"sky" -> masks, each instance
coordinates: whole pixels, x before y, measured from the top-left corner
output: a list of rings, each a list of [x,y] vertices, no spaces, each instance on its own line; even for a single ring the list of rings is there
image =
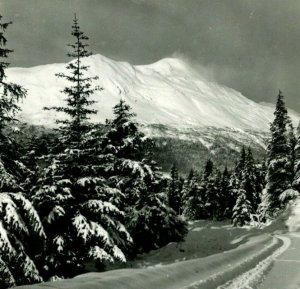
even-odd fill
[[[27,67],[44,64],[70,61],[66,55],[68,51],[66,44],[72,42],[70,34],[74,12],[78,17],[81,28],[90,37],[90,48],[93,53],[98,53],[116,60],[128,61],[132,64],[149,64],[166,57],[178,57],[188,62],[206,78],[236,89],[248,97],[258,102],[275,102],[279,89],[283,91],[288,106],[300,113],[300,0],[124,0],[0,0],[0,12],[5,20],[14,21],[7,31],[8,47],[15,50],[10,58],[11,66]]]

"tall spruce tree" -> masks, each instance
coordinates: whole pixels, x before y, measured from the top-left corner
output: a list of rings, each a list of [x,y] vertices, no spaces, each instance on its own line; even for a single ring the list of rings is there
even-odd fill
[[[255,163],[251,149],[249,147],[246,154],[245,161],[245,165],[242,171],[242,176],[240,181],[243,183],[243,189],[245,190],[247,199],[250,203],[254,211],[256,211],[261,200],[261,194],[263,189],[263,185],[260,181]]]
[[[235,204],[235,199],[232,193],[230,180],[231,178],[231,174],[228,170],[227,165],[222,173],[221,186],[221,193],[223,200],[223,214],[225,218],[231,218],[232,214],[232,210]]]
[[[182,182],[179,177],[177,168],[175,164],[172,165],[170,176],[171,178],[169,182],[168,191],[168,198],[170,207],[179,215],[182,211]]]
[[[169,207],[167,196],[167,185],[159,169],[151,158],[151,154],[149,150],[153,144],[151,140],[146,138],[140,131],[137,124],[134,119],[134,114],[124,100],[121,100],[114,108],[114,118],[107,122],[107,133],[102,143],[102,151],[107,161],[106,170],[108,181],[121,190],[124,195],[123,202],[124,209],[126,213],[126,223],[134,242],[134,248],[135,252],[141,252],[150,250],[164,245],[172,241],[178,241],[182,239],[186,232],[185,223],[177,215],[173,209]]]
[[[187,219],[192,220],[196,220],[200,219],[207,218],[205,207],[205,192],[206,186],[205,188],[200,176],[193,170],[185,181],[183,188],[183,214]]]
[[[83,59],[84,59],[92,54],[87,50],[88,45],[87,42],[88,38],[80,29],[76,15],[75,15],[72,27],[72,35],[75,39],[75,43],[67,45],[73,50],[67,55],[75,60],[70,62],[66,67],[70,74],[62,73],[55,74],[57,77],[66,79],[71,84],[64,88],[62,92],[68,97],[65,99],[67,106],[59,107],[50,107],[45,109],[54,110],[58,112],[62,112],[70,118],[66,119],[56,121],[60,126],[60,132],[63,137],[64,142],[67,144],[72,144],[76,147],[80,142],[82,138],[90,129],[89,119],[91,114],[96,114],[95,110],[90,107],[96,102],[90,99],[95,92],[102,89],[99,87],[92,86],[92,81],[98,79],[98,76],[90,77],[85,74],[90,66],[83,64]]]
[[[26,96],[26,90],[17,84],[6,82],[5,70],[10,64],[4,60],[13,51],[5,48],[7,43],[5,36],[5,31],[11,22],[6,23],[2,22],[2,17],[0,14],[0,121],[0,288],[7,288],[11,286],[27,284],[43,281],[36,265],[38,256],[43,250],[45,236],[44,231],[37,213],[30,202],[23,196],[22,177],[22,172],[26,169],[22,163],[15,159],[17,147],[13,145],[13,140],[6,135],[4,131],[7,127],[13,124],[15,115],[19,110],[18,101]]]
[[[288,118],[287,132],[288,142],[290,153],[290,164],[291,168],[290,173],[291,182],[293,182],[295,176],[294,172],[296,155],[295,149],[297,141],[295,134],[295,130],[292,122],[291,119]]]
[[[274,114],[275,118],[270,128],[271,132],[271,137],[268,146],[268,155],[267,180],[267,191],[269,203],[269,208],[271,212],[274,212],[282,207],[282,205],[279,199],[281,193],[282,193],[287,189],[291,187],[291,161],[290,150],[287,133],[288,117],[287,110],[285,106],[284,97],[280,90],[279,93]]]
[[[22,99],[26,97],[26,90],[21,86],[17,84],[6,81],[6,75],[5,71],[10,64],[7,60],[10,54],[13,50],[6,48],[7,42],[5,35],[6,30],[12,22],[2,22],[2,17],[0,14],[0,159],[3,164],[8,172],[16,177],[19,176],[18,183],[22,180],[22,176],[24,168],[22,164],[16,161],[17,156],[16,152],[17,148],[14,144],[14,140],[10,138],[5,134],[4,129],[9,125],[11,126],[15,120],[15,115],[20,109],[18,102]]]
[[[125,262],[124,249],[131,244],[132,240],[123,224],[124,213],[117,207],[120,193],[118,189],[110,187],[102,176],[100,170],[101,166],[97,158],[97,140],[93,139],[92,127],[89,121],[89,116],[97,112],[91,108],[94,101],[90,100],[90,96],[99,88],[92,87],[92,81],[97,78],[85,76],[89,67],[83,63],[84,59],[91,54],[86,49],[88,39],[80,29],[77,18],[75,16],[72,33],[76,43],[69,45],[73,50],[68,56],[76,59],[67,64],[67,69],[71,74],[60,74],[56,76],[66,78],[71,84],[62,91],[67,95],[65,107],[52,107],[55,111],[64,113],[68,118],[64,120],[58,120],[60,133],[60,149],[56,149],[57,153],[52,153],[50,165],[43,172],[34,189],[33,201],[42,218],[48,239],[44,256],[43,277],[50,278],[55,276],[64,277],[71,277],[84,271],[87,263],[93,264],[100,270],[108,263],[118,261]]]
[[[222,186],[222,175],[220,171],[219,170],[215,170],[215,171],[211,176],[208,183],[207,190],[207,202],[210,203],[209,210],[209,215],[215,220],[220,220],[224,219],[224,212],[226,207],[225,200],[225,196],[223,195]]]
[[[240,178],[241,178],[242,171],[244,170],[246,161],[246,150],[244,146],[243,146],[240,153],[240,157],[236,165],[235,170],[236,175]]]
[[[300,194],[300,121],[299,124],[297,128],[296,137],[295,154],[294,173],[293,188],[299,192]]]
[[[9,65],[8,61],[3,60],[9,57],[7,56],[14,51],[6,48],[7,40],[5,36],[5,32],[7,28],[12,22],[2,22],[2,17],[0,14],[0,59],[1,57],[0,66],[0,132],[2,136],[2,131],[6,124],[13,121],[16,113],[20,110],[19,105],[18,107],[18,102],[26,96],[26,90],[21,86],[17,84],[8,82],[6,81],[6,77],[5,70]]]
[[[242,226],[246,224],[250,221],[250,215],[252,211],[252,208],[250,202],[247,198],[246,195],[246,191],[243,189],[239,189],[237,193],[237,200],[235,205],[233,209],[232,222],[234,226]]]
[[[209,218],[213,218],[215,213],[219,198],[220,192],[219,193],[220,186],[219,179],[214,172],[214,166],[212,160],[208,159],[204,167],[204,170],[201,176],[194,174],[192,178],[189,182],[189,186],[185,193],[185,202],[184,215],[188,218],[192,220]]]

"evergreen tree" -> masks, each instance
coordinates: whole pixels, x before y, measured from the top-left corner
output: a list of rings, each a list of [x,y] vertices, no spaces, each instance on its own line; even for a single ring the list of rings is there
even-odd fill
[[[12,83],[6,81],[6,76],[5,71],[9,64],[6,60],[11,52],[14,52],[11,50],[6,48],[7,40],[5,36],[5,32],[7,28],[12,22],[2,22],[2,17],[0,14],[0,158],[3,165],[7,171],[15,177],[19,176],[18,183],[21,183],[25,168],[21,163],[17,161],[17,148],[13,139],[8,137],[5,133],[4,129],[9,125],[12,125],[15,120],[15,115],[20,109],[17,103],[22,99],[26,97],[26,90],[18,84]]]
[[[195,173],[190,183],[189,188],[185,194],[185,202],[184,215],[188,218],[192,220],[210,218],[214,218],[217,210],[220,193],[221,179],[219,175],[214,173],[213,168],[213,163],[209,158],[205,165],[204,170],[201,177],[198,177]]]
[[[66,102],[66,107],[57,107],[51,108],[68,116],[67,120],[58,120],[60,133],[60,148],[55,150],[51,157],[50,165],[44,170],[34,189],[33,201],[43,221],[48,239],[44,256],[43,277],[50,278],[55,276],[62,277],[71,277],[84,271],[87,263],[94,263],[97,269],[102,269],[108,263],[125,260],[124,250],[130,245],[132,240],[123,224],[124,218],[124,212],[118,208],[121,193],[118,189],[110,187],[101,174],[101,164],[97,158],[98,150],[97,140],[93,138],[92,127],[89,121],[89,115],[96,113],[91,107],[94,102],[88,98],[98,89],[92,87],[92,81],[96,78],[84,76],[89,67],[83,64],[83,59],[90,55],[87,51],[85,42],[88,38],[80,30],[77,19],[75,16],[72,34],[75,38],[75,43],[69,46],[74,49],[68,56],[76,58],[66,66],[70,74],[57,74],[70,82],[70,86],[64,89],[63,93],[67,95]]]
[[[21,193],[8,193],[0,192],[0,269],[0,288],[7,288],[13,286],[25,284],[30,284],[42,281],[37,265],[39,260],[39,256],[43,249],[45,237],[44,231],[40,220],[35,210],[30,202],[23,197]],[[5,176],[0,164],[0,179]],[[12,176],[7,176],[9,180]],[[0,185],[0,189],[2,192],[2,188]]]
[[[74,36],[75,40],[74,44],[68,44],[74,50],[67,54],[70,57],[76,59],[70,62],[66,67],[70,74],[60,73],[56,74],[57,77],[66,79],[71,84],[64,88],[62,92],[67,96],[65,100],[67,105],[68,106],[44,108],[50,110],[54,110],[57,112],[63,112],[69,119],[57,120],[57,123],[60,124],[60,132],[64,143],[68,145],[71,144],[74,148],[79,144],[82,138],[91,128],[89,121],[90,115],[97,114],[95,110],[90,107],[96,102],[90,99],[91,95],[102,88],[92,86],[92,81],[98,79],[98,76],[90,77],[86,76],[86,73],[89,67],[83,63],[83,59],[84,59],[92,54],[87,51],[88,44],[86,42],[88,38],[80,29],[76,15],[75,16],[72,28],[72,36]]]
[[[263,187],[261,183],[259,183],[259,179],[257,173],[257,169],[256,169],[254,160],[252,152],[250,148],[248,148],[248,149],[245,160],[245,165],[243,170],[242,171],[242,177],[241,182],[243,182],[243,189],[245,190],[247,199],[250,203],[254,211],[257,209],[260,202],[260,195],[262,191]]]
[[[231,218],[232,214],[232,210],[235,204],[236,199],[232,193],[231,186],[231,181],[230,183],[231,176],[230,172],[228,170],[227,166],[226,166],[222,174],[221,187],[221,193],[223,200],[224,217],[227,218]]]
[[[262,192],[265,187],[266,187],[266,179],[267,167],[267,163],[265,159],[261,160],[256,166],[256,173],[258,181],[262,189],[261,190]]]
[[[5,69],[9,66],[8,62],[1,60],[0,63],[0,288],[6,288],[12,286],[24,284],[28,284],[42,281],[36,264],[39,255],[43,249],[45,235],[39,218],[31,203],[22,194],[23,189],[22,182],[27,170],[21,162],[16,159],[18,147],[16,147],[14,140],[6,135],[5,131],[8,126],[13,124],[15,114],[19,110],[18,101],[26,96],[26,90],[17,84],[6,82]],[[0,14],[0,59],[7,58],[11,50],[5,48],[7,41],[4,34],[6,29],[10,23],[2,23],[2,17]]]
[[[184,202],[183,215],[190,220],[196,220],[206,218],[207,216],[205,208],[205,191],[206,187],[204,187],[202,182],[198,175],[193,170],[193,174],[190,174],[185,182],[183,190],[184,198]]]
[[[208,159],[205,165],[204,172],[204,178],[207,179],[209,178],[213,171],[214,167],[213,161],[212,163],[211,159]]]
[[[295,153],[294,174],[293,188],[299,192],[300,194],[300,121],[299,124],[297,128],[296,138]]]
[[[124,195],[123,201],[124,209],[126,213],[126,223],[134,242],[135,252],[141,252],[150,250],[167,244],[168,242],[181,240],[186,232],[185,224],[181,219],[177,217],[175,211],[168,206],[167,191],[166,183],[155,163],[151,159],[151,154],[149,150],[153,143],[148,139],[139,131],[138,126],[134,119],[134,115],[129,107],[124,100],[121,100],[114,108],[114,118],[107,122],[107,133],[102,142],[102,147],[103,157],[107,159],[106,170],[107,177],[110,183],[120,189]]]
[[[294,127],[292,122],[289,118],[288,120],[287,133],[288,138],[288,142],[290,153],[290,165],[291,167],[290,172],[291,182],[293,182],[295,176],[294,172],[296,155],[295,149],[297,141],[295,134]]]
[[[267,180],[267,194],[269,195],[268,200],[270,201],[269,208],[271,212],[275,212],[278,209],[282,207],[279,197],[282,192],[291,187],[291,166],[290,149],[288,141],[287,132],[288,116],[284,101],[284,97],[280,90],[278,97],[275,112],[274,111],[275,118],[270,128],[271,132],[271,138],[268,145],[268,155]]]
[[[246,161],[246,151],[244,146],[243,146],[240,153],[240,157],[235,168],[235,172],[238,178],[241,178],[242,171],[244,170]]]
[[[247,151],[244,148],[241,153],[243,161],[243,166],[240,166],[240,170],[238,173],[236,168],[236,173],[232,175],[231,184],[231,190],[232,194],[236,197],[236,202],[232,210],[232,221],[235,226],[241,226],[250,221],[250,215],[254,213],[258,208],[261,199],[262,185],[258,182],[257,171],[255,165],[254,160],[251,149],[249,147]]]
[[[13,121],[15,115],[20,109],[17,103],[26,96],[26,91],[24,88],[17,84],[6,82],[6,77],[5,70],[9,65],[8,61],[2,60],[0,62],[0,132],[2,136],[2,131],[6,124]],[[5,37],[5,32],[7,28],[12,22],[2,22],[2,17],[0,14],[0,58],[5,60],[12,51],[12,50],[6,48],[7,40]]]
[[[249,220],[250,222],[250,215],[252,210],[251,205],[249,201],[246,196],[246,191],[243,189],[239,189],[237,195],[237,200],[235,205],[233,209],[232,221],[234,226],[241,226],[245,225]]]
[[[192,168],[189,173],[188,177],[187,178],[188,181],[191,181],[193,178],[195,174],[195,172],[193,168]]]
[[[229,189],[228,187],[230,199],[229,200],[229,207],[230,209],[228,213],[229,218],[232,219],[232,217],[233,209],[236,203],[238,197],[238,193],[240,189],[240,184],[241,182],[236,172],[236,170],[234,170],[230,177],[229,182]]]
[[[179,215],[181,214],[182,202],[182,183],[178,175],[178,171],[176,166],[174,163],[171,169],[171,175],[170,173],[171,178],[168,189],[168,202],[170,207]]]
[[[211,173],[208,179],[206,191],[206,207],[207,215],[215,220],[220,220],[224,218],[225,203],[225,199],[222,193],[222,176],[221,171],[217,170],[213,173]]]

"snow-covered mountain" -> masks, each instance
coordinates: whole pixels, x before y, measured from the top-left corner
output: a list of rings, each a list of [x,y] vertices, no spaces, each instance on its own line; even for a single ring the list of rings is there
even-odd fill
[[[112,108],[118,101],[122,97],[129,103],[137,114],[137,119],[143,124],[161,124],[179,128],[203,127],[212,126],[220,128],[228,127],[245,130],[268,131],[269,124],[272,120],[274,108],[267,105],[257,103],[245,97],[239,92],[221,85],[206,80],[182,60],[171,58],[163,59],[153,64],[133,66],[128,63],[115,61],[100,55],[93,55],[84,60],[90,67],[89,72],[91,76],[98,75],[99,79],[94,84],[101,86],[105,90],[95,93],[94,98],[97,102],[95,106],[98,111],[98,115],[94,117],[94,121],[102,121],[112,116]],[[28,97],[23,101],[21,118],[29,123],[38,124],[53,125],[55,117],[54,112],[42,110],[46,106],[52,106],[63,105],[64,95],[59,92],[67,85],[64,79],[57,78],[54,73],[65,72],[65,64],[50,64],[28,68],[11,68],[7,70],[8,80],[21,84],[28,90]],[[295,113],[291,113],[294,119],[298,117]]]

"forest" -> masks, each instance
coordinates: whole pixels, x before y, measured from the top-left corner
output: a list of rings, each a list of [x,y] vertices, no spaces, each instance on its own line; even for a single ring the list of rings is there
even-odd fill
[[[35,135],[24,144],[19,135],[20,121],[17,117],[22,99],[26,98],[27,91],[18,84],[7,82],[5,70],[9,67],[8,57],[13,51],[9,48],[5,33],[11,22],[4,22],[0,16],[0,234],[0,288],[8,288],[13,286],[72,277],[88,271],[104,271],[110,263],[121,264],[133,259],[138,254],[162,247],[171,242],[177,242],[186,238],[188,221],[203,219],[231,220],[233,226],[253,225],[258,226],[276,217],[290,201],[299,196],[300,188],[300,125],[295,129],[288,115],[283,93],[279,91],[273,121],[270,126],[270,133],[265,160],[256,160],[250,147],[240,147],[240,156],[231,167],[220,168],[207,158],[205,168],[192,168],[187,176],[181,176],[175,164],[169,163],[170,171],[167,175],[153,159],[154,142],[141,131],[131,107],[122,98],[112,109],[114,117],[103,123],[94,123],[89,119],[94,113],[92,95],[101,93],[105,87],[94,86],[93,81],[99,76],[89,77],[85,76],[89,68],[81,61],[92,54],[88,50],[88,37],[81,31],[78,19],[74,18],[71,33],[75,42],[68,45],[70,61],[66,67],[68,72],[55,75],[70,83],[60,92],[66,106],[44,108],[57,112],[56,130]]]

